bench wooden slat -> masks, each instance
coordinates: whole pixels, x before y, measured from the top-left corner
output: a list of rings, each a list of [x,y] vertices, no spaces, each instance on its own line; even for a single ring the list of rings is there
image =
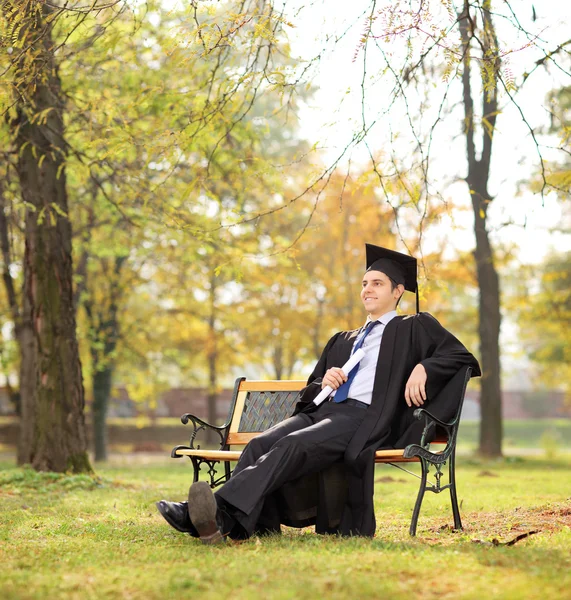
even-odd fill
[[[236,462],[240,457],[242,451],[203,450],[201,449],[194,450],[190,449],[179,449],[174,453],[178,456],[184,456],[200,458],[208,460],[216,460],[224,462]],[[408,459],[403,457],[404,449],[391,449],[387,450],[380,450],[375,453],[375,463],[400,462],[418,462],[419,458],[415,457]]]
[[[238,391],[236,399],[236,403],[229,430],[229,435],[237,433],[239,429],[240,421],[246,399],[248,395],[248,391]]]
[[[227,445],[245,445],[251,441],[254,438],[261,434],[258,432],[245,432],[237,433],[229,432],[227,439]]]
[[[247,380],[240,383],[239,391],[262,391],[266,392],[279,391],[298,391],[304,388],[306,384],[306,381],[296,380],[292,380],[284,381],[280,380],[270,381],[254,381],[256,380],[249,381]]]
[[[404,449],[388,449],[384,450],[379,450],[375,452],[375,458],[394,457],[402,457],[404,452]]]
[[[240,433],[229,432],[227,439],[227,445],[245,445],[260,434],[260,432],[238,432]],[[448,440],[441,438],[430,443],[435,444],[446,444]]]
[[[211,450],[178,449],[174,452],[178,456],[184,456],[200,458],[208,460],[231,461],[237,461],[240,457],[242,451],[233,451]]]

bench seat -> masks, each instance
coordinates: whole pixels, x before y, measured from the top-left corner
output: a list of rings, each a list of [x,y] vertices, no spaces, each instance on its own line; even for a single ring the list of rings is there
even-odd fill
[[[238,461],[241,455],[242,451],[236,450],[211,450],[193,449],[179,448],[173,453],[180,458],[184,456],[200,458],[205,460],[209,460],[225,462],[225,461],[234,462]],[[401,449],[396,449],[380,450],[375,453],[375,463],[406,462],[421,462],[418,457],[405,458],[404,455],[405,448]]]

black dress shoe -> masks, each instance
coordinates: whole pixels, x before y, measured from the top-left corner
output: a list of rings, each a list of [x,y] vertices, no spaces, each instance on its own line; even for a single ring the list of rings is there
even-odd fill
[[[171,526],[178,531],[189,534],[194,537],[200,537],[198,532],[192,523],[189,515],[187,502],[171,502],[164,500],[162,500],[156,503],[157,509],[167,522]]]

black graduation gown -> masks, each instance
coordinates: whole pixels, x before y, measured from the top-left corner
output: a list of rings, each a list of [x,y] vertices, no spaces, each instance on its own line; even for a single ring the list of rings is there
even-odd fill
[[[343,462],[318,474],[307,476],[283,486],[276,495],[281,523],[294,526],[316,525],[316,532],[373,536],[376,528],[373,503],[374,454],[377,449],[403,447],[410,443],[419,443],[422,429],[412,415],[416,407],[408,408],[404,398],[405,384],[413,369],[419,362],[425,367],[427,375],[427,408],[442,420],[450,420],[456,412],[459,398],[445,389],[446,384],[463,365],[472,366],[474,377],[481,374],[478,363],[472,354],[429,313],[396,317],[388,323],[383,333],[373,388],[372,403],[363,422],[348,445]],[[337,333],[329,340],[296,405],[294,414],[316,410],[313,400],[321,389],[321,380],[328,368],[342,366],[349,359],[354,340],[359,330]]]

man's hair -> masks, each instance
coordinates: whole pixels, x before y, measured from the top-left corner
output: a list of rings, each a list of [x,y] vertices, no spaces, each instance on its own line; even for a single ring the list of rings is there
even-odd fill
[[[389,276],[387,275],[391,283],[391,291],[393,291],[397,288],[399,284],[395,283],[397,282]],[[398,307],[403,295],[404,295],[404,291],[403,294],[401,294],[396,303],[395,308]]]

